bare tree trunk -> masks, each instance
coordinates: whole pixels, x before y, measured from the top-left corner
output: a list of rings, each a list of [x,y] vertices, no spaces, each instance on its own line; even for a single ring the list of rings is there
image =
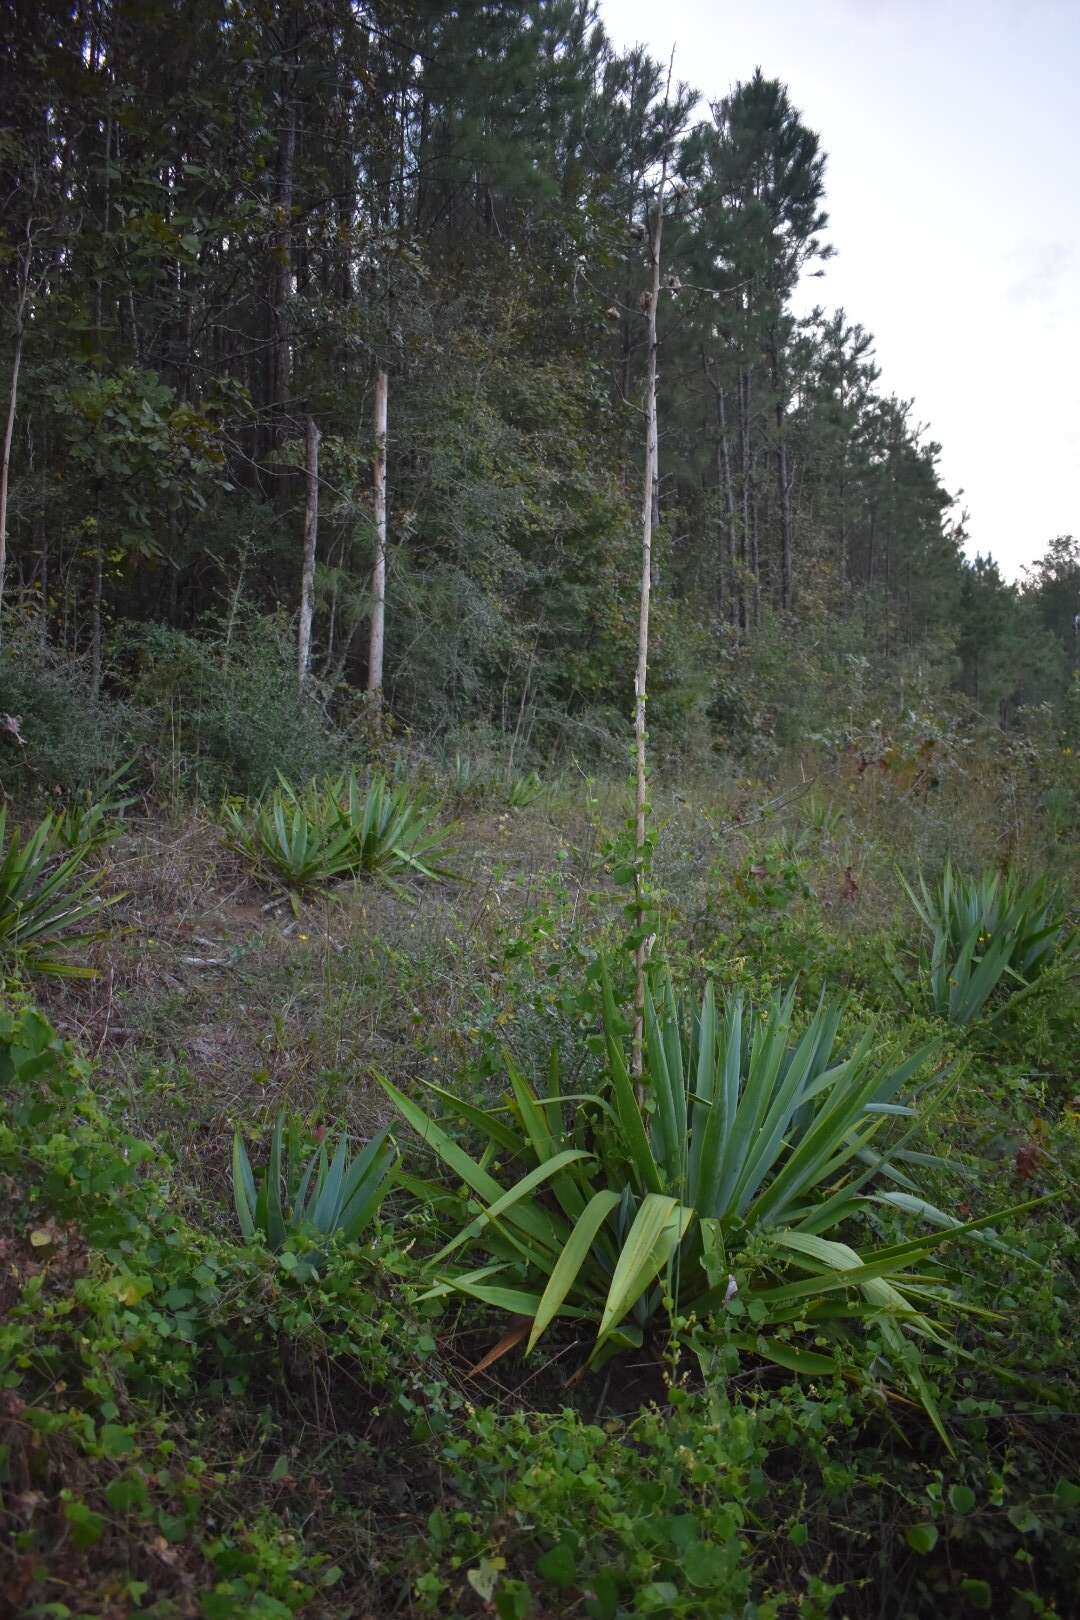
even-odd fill
[[[717,480],[723,493],[729,577],[727,584],[730,603],[728,615],[734,628],[739,629],[739,597],[735,499],[727,427],[725,389],[710,373],[703,354],[703,366],[706,377],[713,390],[716,409],[718,432],[716,448]],[[720,582],[717,592],[718,605],[722,613],[724,605],[723,568],[719,568]]]
[[[782,541],[781,574],[781,606],[785,611],[791,608],[793,591],[793,545],[790,486],[788,472],[783,406],[779,401],[776,406],[777,430],[777,478],[781,517]]]
[[[295,24],[290,22],[282,72],[282,106],[284,122],[279,138],[273,202],[274,230],[271,239],[271,261],[269,283],[269,322],[266,387],[268,418],[264,431],[266,449],[272,452],[281,441],[284,407],[289,394],[290,358],[287,306],[292,292],[293,264],[293,204],[297,114],[295,77],[297,66],[295,50]]]
[[[367,689],[377,710],[382,702],[386,576],[387,511],[386,490],[388,403],[388,374],[380,369],[376,379],[374,411],[375,427],[374,490],[375,526],[375,552],[372,571],[372,606],[370,632]]]
[[[4,589],[7,566],[7,521],[11,454],[18,396],[18,387],[24,339],[27,306],[30,300],[30,276],[33,242],[33,219],[31,214],[27,221],[25,241],[19,255],[19,289],[15,312],[15,340],[9,388],[7,413],[4,432],[2,462],[0,466],[0,643],[2,643],[2,616]],[[36,167],[33,176],[33,195],[36,199],[37,183]]]
[[[0,470],[0,640],[2,640],[2,619],[3,597],[7,563],[7,515],[11,453],[24,334],[23,313],[23,301],[21,297],[17,320],[15,343],[9,390],[8,408],[4,436],[2,466]]]
[[[103,548],[101,540],[99,519],[95,543],[93,588],[91,608],[91,695],[96,700],[100,694],[102,670],[102,605],[103,583]]]
[[[306,494],[303,545],[303,561],[298,642],[298,687],[302,695],[310,668],[311,637],[318,514],[319,480],[318,459],[320,431],[313,418],[309,414],[306,420],[305,442]]]
[[[739,412],[741,489],[740,493],[741,517],[740,560],[743,575],[739,591],[739,611],[740,627],[744,632],[749,629],[752,617],[747,600],[747,588],[751,579],[756,580],[756,559],[752,554],[751,494],[752,474],[751,403],[751,375],[749,369],[742,367],[739,380]]]
[[[340,566],[344,545],[340,542],[336,554],[332,547],[328,555],[328,562],[331,572],[331,583],[329,617],[326,638],[326,648],[323,663],[323,673],[324,679],[333,665],[337,628],[337,620]]]
[[[770,351],[776,432],[776,477],[781,526],[781,555],[780,606],[785,611],[791,609],[793,594],[793,537],[790,481],[788,468],[786,434],[786,412],[778,335],[774,331],[771,336]]]
[[[658,528],[660,520],[660,479],[658,426],[654,411],[653,430],[652,504],[652,529],[654,533]],[[654,566],[654,581],[658,577]]]
[[[644,865],[646,845],[647,787],[646,754],[646,708],[650,604],[652,577],[652,541],[657,463],[657,314],[661,277],[661,255],[664,197],[667,178],[668,150],[666,141],[653,221],[649,233],[651,280],[648,308],[648,363],[646,409],[646,449],[642,512],[642,559],[639,604],[638,654],[635,681],[635,884],[638,933],[643,936],[646,918]],[[643,1029],[646,971],[651,941],[641,936],[635,954],[636,969],[632,1047],[632,1072],[640,1094],[643,1065]],[[670,89],[671,69],[669,65],[668,93]]]

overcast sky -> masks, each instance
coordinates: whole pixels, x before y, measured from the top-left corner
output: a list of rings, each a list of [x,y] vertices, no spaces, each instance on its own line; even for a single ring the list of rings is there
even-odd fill
[[[803,305],[839,306],[876,336],[881,388],[915,400],[915,415],[942,446],[941,469],[946,486],[970,512],[970,551],[990,552],[1012,578],[1058,533],[1080,533],[1080,0],[740,0],[602,0],[602,17],[617,45],[644,43],[664,61],[676,45],[676,73],[714,101],[757,66],[781,80],[828,153],[826,203],[836,255],[807,287]]]

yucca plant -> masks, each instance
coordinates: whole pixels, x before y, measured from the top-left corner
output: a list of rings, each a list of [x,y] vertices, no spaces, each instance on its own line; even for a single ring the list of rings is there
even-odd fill
[[[921,1198],[909,1170],[931,1160],[912,1151],[913,1109],[897,1098],[932,1059],[933,1047],[924,1047],[899,1066],[881,1068],[870,1032],[843,1053],[836,1048],[841,1008],[823,1001],[799,1039],[794,1034],[794,992],[776,998],[756,1017],[737,996],[720,1015],[710,986],[695,1017],[684,1019],[668,979],[646,997],[645,1084],[652,1108],[640,1108],[626,1061],[625,1032],[606,971],[603,980],[606,1081],[595,1095],[563,1096],[554,1069],[545,1096],[538,1095],[509,1058],[510,1099],[504,1109],[481,1109],[433,1085],[445,1112],[480,1133],[487,1147],[480,1162],[386,1078],[380,1083],[402,1116],[471,1192],[474,1214],[432,1261],[432,1296],[458,1292],[529,1319],[519,1336],[531,1351],[558,1316],[574,1319],[594,1331],[593,1363],[621,1348],[640,1347],[651,1326],[663,1324],[665,1295],[739,1347],[792,1370],[819,1374],[846,1370],[845,1337],[873,1329],[890,1349],[894,1375],[914,1388],[935,1423],[941,1425],[917,1356],[918,1341],[945,1341],[942,1313],[951,1303],[941,1275],[914,1270],[941,1241],[989,1224],[989,1219],[959,1223]],[[919,1215],[938,1229],[882,1248],[854,1247],[866,1214],[876,1208]],[[459,1270],[448,1263],[467,1250],[487,1251],[488,1263]],[[507,1187],[488,1168],[494,1154],[519,1174]],[[402,1177],[422,1198],[438,1196],[427,1184]]]
[[[93,799],[87,793],[66,806],[56,819],[56,837],[58,844],[71,851],[82,847],[101,847],[112,841],[119,832],[119,823],[125,812],[135,801],[135,795],[123,796],[123,790],[128,784],[134,762],[129,760],[100,785],[99,797]]]
[[[234,1135],[232,1158],[234,1204],[243,1236],[249,1243],[258,1236],[276,1253],[291,1239],[308,1239],[315,1245],[292,1268],[300,1274],[311,1275],[326,1251],[318,1240],[338,1238],[347,1243],[355,1242],[372,1220],[388,1190],[396,1154],[385,1129],[378,1133],[355,1159],[349,1160],[349,1138],[342,1133],[330,1158],[325,1144],[319,1145],[304,1164],[300,1123],[279,1113],[272,1132],[268,1167],[256,1180],[239,1128]]]
[[[353,834],[342,818],[333,788],[314,782],[300,792],[281,777],[278,786],[253,807],[226,802],[222,811],[228,843],[251,862],[261,877],[285,890],[295,915],[302,895],[324,891],[334,880],[351,876],[355,867]]]
[[[479,806],[488,796],[491,786],[490,773],[483,762],[458,752],[455,756],[452,768],[448,769],[444,777],[444,790],[447,798],[456,810]]]
[[[508,797],[512,808],[526,808],[538,800],[544,792],[544,786],[537,772],[533,770],[525,775],[514,778],[510,783]]]
[[[447,829],[431,826],[431,813],[405,782],[392,787],[381,777],[375,777],[365,790],[352,771],[338,783],[335,796],[339,806],[339,823],[350,834],[353,866],[356,875],[375,876],[392,881],[396,876],[412,875],[433,879],[452,876],[434,860],[447,841]]]
[[[1068,929],[1064,902],[1059,891],[1043,877],[1022,886],[1015,878],[990,871],[972,879],[958,874],[947,862],[940,886],[931,893],[920,874],[918,894],[901,876],[901,882],[928,936],[928,944],[918,953],[918,973],[914,984],[894,967],[894,976],[906,998],[915,1004],[925,997],[935,1014],[957,1025],[967,1025],[978,1019],[995,993],[1003,1006],[1006,996],[1032,991],[1045,970],[1076,951],[1077,935]]]
[[[49,814],[23,839],[16,828],[8,832],[6,807],[0,807],[0,959],[22,962],[33,971],[72,977],[92,977],[93,968],[54,957],[54,951],[79,947],[101,936],[101,930],[88,926],[121,897],[103,898],[97,891],[95,875],[82,872],[88,857],[102,842],[97,836],[71,847],[60,836],[61,819]]]
[[[226,802],[222,812],[229,844],[248,858],[262,876],[285,890],[296,915],[303,895],[323,892],[336,881],[375,876],[398,888],[395,878],[407,874],[436,879],[452,875],[433,863],[433,857],[446,841],[445,829],[430,827],[430,813],[404,784],[392,788],[379,776],[365,790],[353,771],[298,789],[280,774],[277,787],[253,808]]]

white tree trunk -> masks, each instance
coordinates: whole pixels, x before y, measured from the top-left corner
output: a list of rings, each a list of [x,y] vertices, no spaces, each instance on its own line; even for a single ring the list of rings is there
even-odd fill
[[[20,309],[18,320],[9,392],[8,408],[4,435],[2,466],[0,470],[0,636],[2,636],[2,610],[7,561],[7,517],[10,465],[17,400],[18,385],[23,343],[23,330],[22,313]]]
[[[300,694],[304,691],[310,665],[319,488],[318,454],[321,433],[313,418],[309,415],[306,421],[305,444],[306,490],[300,613],[298,639],[298,683]]]
[[[374,476],[375,550],[372,572],[372,594],[367,689],[377,708],[382,703],[385,616],[387,521],[386,475],[387,471],[388,374],[380,369],[376,379],[374,411],[375,441]]]
[[[2,638],[2,614],[7,562],[7,523],[11,454],[18,396],[18,389],[28,305],[31,297],[30,276],[33,247],[33,215],[27,221],[25,240],[19,255],[19,290],[15,313],[15,337],[0,472],[0,638]],[[32,197],[36,198],[38,176],[34,170]]]
[[[663,211],[667,171],[667,153],[665,149],[654,219],[648,233],[651,273],[648,312],[648,356],[645,471],[642,506],[642,548],[639,605],[638,655],[635,682],[635,828],[637,927],[641,933],[645,925],[644,869],[647,827],[646,708],[650,605],[652,577],[652,542],[658,442],[656,385],[657,375],[657,308],[660,294]],[[651,941],[643,937],[637,945],[632,1052],[632,1073],[638,1083],[644,1070],[642,1046],[646,969]]]

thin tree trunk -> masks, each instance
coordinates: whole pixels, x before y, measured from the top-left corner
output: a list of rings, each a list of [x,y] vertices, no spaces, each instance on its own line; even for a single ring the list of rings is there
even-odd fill
[[[343,545],[339,544],[336,555],[332,547],[328,554],[328,561],[331,571],[331,586],[329,616],[326,638],[326,647],[323,665],[323,673],[324,679],[332,667],[336,641],[339,582]]]
[[[783,396],[779,339],[774,330],[771,337],[770,352],[776,433],[776,474],[781,530],[781,557],[780,602],[782,610],[787,611],[792,606],[793,590],[793,534],[786,437],[786,410]]]
[[[646,916],[644,867],[646,846],[647,789],[646,752],[646,712],[649,622],[652,575],[652,541],[657,460],[657,311],[660,289],[664,194],[667,178],[668,152],[666,141],[653,223],[649,235],[651,278],[648,312],[648,347],[646,451],[642,511],[642,556],[639,607],[638,654],[635,681],[635,891],[639,939],[635,956],[636,968],[632,1049],[632,1072],[640,1094],[643,1065],[643,1028],[646,970],[651,942],[644,934]],[[669,65],[668,84],[670,90],[671,69]]]
[[[269,299],[269,343],[267,353],[267,395],[268,417],[265,434],[267,450],[275,450],[281,439],[285,403],[289,393],[290,364],[287,304],[292,291],[293,262],[292,247],[293,224],[292,220],[297,117],[295,83],[296,62],[291,40],[293,28],[290,24],[290,44],[285,53],[286,60],[282,75],[284,128],[280,132],[274,190],[275,229],[272,236]]]
[[[380,369],[376,379],[374,411],[375,431],[374,488],[375,528],[375,552],[372,571],[372,606],[370,632],[367,689],[377,710],[382,704],[385,611],[387,520],[386,487],[388,402],[388,374]]]
[[[660,518],[660,478],[658,426],[654,411],[653,430],[652,503],[652,527],[654,533],[659,526]],[[656,576],[654,567],[654,582]]]
[[[717,442],[717,478],[723,492],[727,542],[727,553],[729,572],[728,590],[730,595],[729,616],[734,627],[739,627],[738,558],[737,554],[735,498],[731,467],[731,459],[727,428],[725,391],[721,385],[709,377],[714,393],[719,432]],[[718,594],[721,611],[723,607],[723,590],[722,583]]]
[[[24,333],[22,299],[17,317],[15,345],[9,390],[8,408],[4,436],[2,466],[0,470],[0,641],[2,641],[2,620],[3,598],[7,564],[7,519],[11,450],[12,446]]]
[[[750,506],[750,561],[752,577],[752,613],[754,627],[760,627],[762,598],[759,535],[759,511],[756,492],[752,487]]]
[[[785,611],[791,608],[793,591],[793,542],[790,491],[783,421],[783,407],[778,403],[776,409],[778,434],[777,455],[777,476],[781,515],[782,541],[781,576],[781,606]]]
[[[751,419],[751,373],[745,366],[740,372],[739,391],[740,470],[741,474],[740,506],[741,512],[740,559],[743,575],[739,591],[739,608],[740,628],[745,632],[750,628],[751,616],[747,600],[747,587],[750,580],[754,579],[756,588],[756,559],[753,555],[751,509],[752,461]]]
[[[96,700],[100,694],[102,671],[102,605],[103,583],[103,547],[101,541],[99,516],[94,557],[94,573],[91,612],[91,696]]]
[[[30,274],[33,240],[33,214],[27,220],[25,242],[20,254],[19,290],[15,313],[15,337],[0,472],[0,644],[2,644],[2,613],[7,564],[7,522],[11,457],[25,329],[26,310],[30,299]],[[36,199],[37,185],[36,167],[33,174],[32,200]]]
[[[303,561],[298,646],[298,690],[303,693],[310,666],[311,634],[313,611],[314,577],[318,519],[319,476],[318,459],[320,431],[313,418],[309,414],[306,420],[305,442],[306,494],[303,545]]]

